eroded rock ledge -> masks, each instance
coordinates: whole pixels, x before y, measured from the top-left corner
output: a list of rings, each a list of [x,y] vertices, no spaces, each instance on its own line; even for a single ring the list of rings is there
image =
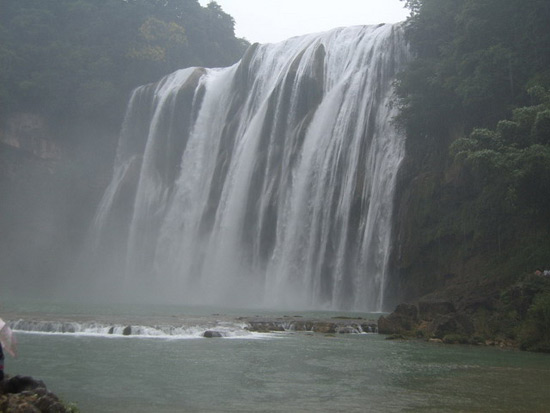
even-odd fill
[[[260,332],[273,332],[294,331],[311,332],[329,334],[364,333],[377,333],[377,321],[358,318],[336,317],[328,319],[316,319],[304,318],[297,316],[288,316],[277,318],[267,318],[259,317],[249,318],[241,317],[240,320],[247,322],[249,331]]]

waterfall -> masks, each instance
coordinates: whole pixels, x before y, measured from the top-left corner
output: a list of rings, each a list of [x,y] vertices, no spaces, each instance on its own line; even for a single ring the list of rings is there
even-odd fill
[[[239,63],[224,69],[187,68],[168,75],[159,82],[137,88],[131,96],[120,137],[113,178],[97,210],[91,237],[97,260],[97,279],[110,288],[188,304],[211,304],[250,307],[329,309],[372,311],[382,309],[386,286],[395,178],[404,153],[404,138],[391,124],[395,111],[391,105],[393,77],[406,61],[408,54],[400,25],[343,27],[329,32],[293,38],[279,44],[252,45]]]

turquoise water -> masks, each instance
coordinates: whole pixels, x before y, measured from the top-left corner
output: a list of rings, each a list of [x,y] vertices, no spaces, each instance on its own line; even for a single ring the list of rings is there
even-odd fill
[[[340,335],[333,337],[315,334],[283,333],[268,339],[193,339],[183,340],[130,337],[114,338],[43,334],[19,334],[20,359],[7,361],[7,372],[28,374],[44,380],[50,389],[78,405],[82,412],[175,412],[179,411],[214,412],[304,412],[365,411],[382,412],[407,411],[546,411],[550,405],[550,356],[476,347],[435,345],[418,342],[387,341],[379,335]]]
[[[44,380],[50,389],[68,401],[75,402],[82,412],[392,412],[400,411],[464,412],[542,412],[550,409],[550,355],[470,346],[449,346],[413,341],[388,341],[376,334],[340,334],[331,336],[308,333],[284,333],[261,335],[237,336],[233,338],[185,338],[72,334],[26,333],[18,332],[20,358],[6,360],[6,373],[30,375]],[[153,310],[142,310],[131,312],[138,319],[141,311],[150,314]],[[161,317],[166,311],[159,308],[155,316]]]

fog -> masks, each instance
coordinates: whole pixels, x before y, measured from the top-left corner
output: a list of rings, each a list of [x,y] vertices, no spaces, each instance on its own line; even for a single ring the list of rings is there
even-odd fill
[[[382,311],[388,282],[387,264],[390,251],[394,182],[403,154],[403,138],[393,127],[394,110],[390,105],[393,76],[408,58],[399,24],[343,28],[273,44],[252,46],[239,64],[223,69],[187,68],[169,75],[155,83],[139,87],[131,95],[119,137],[77,121],[70,133],[79,137],[69,144],[55,141],[56,132],[27,118],[13,118],[7,130],[16,138],[3,145],[1,193],[8,194],[1,203],[1,263],[3,295],[74,301],[131,302],[154,302],[233,307]]]
[[[78,272],[85,275],[77,290],[124,300],[155,301],[246,307],[380,311],[383,307],[387,277],[394,181],[403,153],[403,139],[389,122],[394,114],[388,103],[392,93],[392,76],[407,56],[400,26],[384,25],[338,29],[323,34],[303,36],[279,44],[252,47],[240,64],[221,70],[190,68],[173,73],[159,82],[136,89],[132,95],[122,129],[113,175],[93,218]],[[372,73],[359,68],[373,67]]]

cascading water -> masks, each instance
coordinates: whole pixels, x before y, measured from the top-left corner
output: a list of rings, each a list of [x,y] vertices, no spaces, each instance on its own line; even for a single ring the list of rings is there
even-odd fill
[[[379,310],[383,307],[390,242],[393,194],[396,175],[404,152],[404,138],[392,126],[392,80],[408,56],[400,25],[346,27],[325,33],[299,37],[277,44],[253,45],[239,63],[226,69],[187,68],[171,74],[159,82],[136,89],[131,97],[120,139],[113,179],[106,191],[95,218],[92,237],[106,285],[149,296],[159,296],[184,303],[319,309]]]

